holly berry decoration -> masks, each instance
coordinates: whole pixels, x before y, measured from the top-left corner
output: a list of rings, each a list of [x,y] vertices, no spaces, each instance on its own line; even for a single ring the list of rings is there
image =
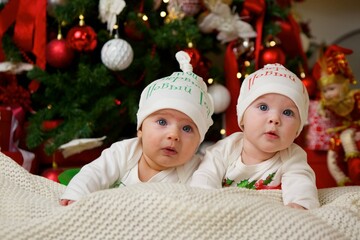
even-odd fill
[[[97,35],[93,28],[89,26],[85,25],[84,18],[81,14],[79,18],[80,20],[79,25],[72,28],[71,28],[67,34],[66,39],[67,44],[73,49],[80,52],[83,51],[91,51],[95,49],[97,45]]]
[[[104,65],[111,70],[116,71],[120,71],[125,69],[129,67],[133,60],[134,55],[133,50],[130,44],[126,41],[122,39],[117,38],[113,38],[115,39],[110,40],[103,45],[101,52],[101,59]]]
[[[70,65],[74,57],[74,52],[67,44],[65,39],[63,39],[61,34],[59,34],[57,38],[52,40],[47,44],[46,49],[46,58],[47,64],[53,67],[58,68],[64,68]]]

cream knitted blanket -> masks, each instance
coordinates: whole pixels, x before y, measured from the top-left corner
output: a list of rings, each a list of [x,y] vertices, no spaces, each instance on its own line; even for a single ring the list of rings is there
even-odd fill
[[[217,190],[207,190],[192,188],[183,185],[160,183],[139,185],[101,191],[91,194],[87,197],[67,207],[59,206],[58,199],[65,187],[50,180],[29,173],[9,158],[0,153],[0,239],[120,239],[271,239],[327,239],[360,239],[360,187],[344,187],[324,189],[319,190],[320,201],[322,205],[319,209],[305,211],[293,209],[283,206],[280,190],[269,190],[257,191],[244,189],[228,188]]]

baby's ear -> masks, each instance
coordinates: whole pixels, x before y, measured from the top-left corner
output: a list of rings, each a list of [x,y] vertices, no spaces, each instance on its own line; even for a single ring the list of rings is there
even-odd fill
[[[244,129],[244,127],[243,120],[241,120],[239,124],[240,128],[243,129]]]
[[[142,136],[142,132],[141,127],[137,132],[137,137],[141,138]]]

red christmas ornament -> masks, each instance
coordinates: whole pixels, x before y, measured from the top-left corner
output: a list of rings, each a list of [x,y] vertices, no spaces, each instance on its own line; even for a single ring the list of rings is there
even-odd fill
[[[193,70],[193,72],[197,75],[201,77],[205,80],[207,80],[209,77],[209,70],[210,66],[209,62],[205,59],[203,60],[201,60],[198,64]]]
[[[190,63],[192,66],[194,70],[198,65],[201,59],[201,58],[200,54],[198,50],[194,48],[189,48],[182,50],[187,53],[190,57],[191,58]]]
[[[124,24],[124,31],[127,37],[128,37],[133,40],[138,41],[143,40],[144,36],[143,32],[142,32],[138,29],[135,21],[129,21]],[[150,26],[148,21],[143,21],[143,24],[147,27],[149,28]]]
[[[275,46],[273,47],[265,48],[265,49],[261,51],[259,59],[259,66],[260,68],[266,65],[267,64],[271,64],[278,63],[284,65],[286,60],[286,58],[285,54],[281,48],[277,46]]]
[[[59,182],[58,176],[64,171],[64,169],[56,168],[50,168],[52,169],[48,169],[42,172],[41,176],[42,176],[53,181],[58,182]]]
[[[46,120],[42,122],[42,130],[46,131],[50,131],[54,129],[60,125],[63,121],[64,120]]]
[[[72,28],[68,33],[66,39],[67,44],[73,49],[77,51],[91,51],[95,49],[97,45],[97,37],[96,33],[91,26],[81,25]]]
[[[70,65],[72,61],[74,56],[74,52],[71,48],[67,46],[66,41],[63,39],[54,39],[47,44],[46,49],[46,59],[48,64],[53,67],[60,68],[64,68]]]
[[[305,76],[307,77],[302,78],[302,81],[306,88],[308,92],[310,98],[313,97],[317,96],[316,95],[317,88],[317,84],[315,80],[311,77]]]

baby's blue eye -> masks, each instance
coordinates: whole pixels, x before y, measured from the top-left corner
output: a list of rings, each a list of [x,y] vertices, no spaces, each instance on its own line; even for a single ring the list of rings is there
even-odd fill
[[[264,111],[268,110],[268,106],[265,104],[261,104],[259,107],[260,110],[263,111]]]
[[[192,129],[191,126],[187,125],[183,127],[183,130],[186,132],[191,132]]]
[[[293,116],[294,114],[295,113],[291,110],[287,109],[283,111],[283,114],[287,116]]]
[[[164,126],[167,124],[167,123],[165,119],[161,119],[157,121],[159,125]]]

